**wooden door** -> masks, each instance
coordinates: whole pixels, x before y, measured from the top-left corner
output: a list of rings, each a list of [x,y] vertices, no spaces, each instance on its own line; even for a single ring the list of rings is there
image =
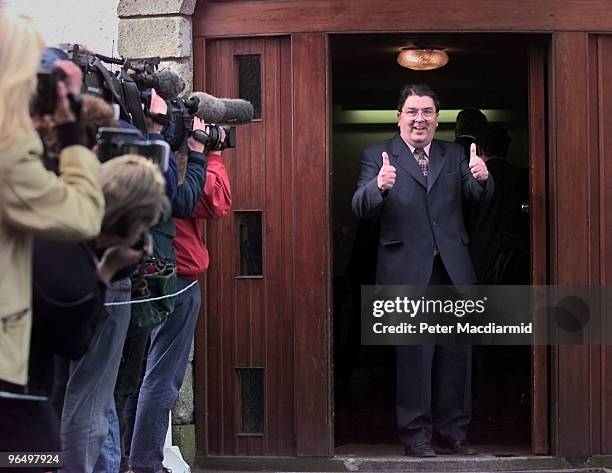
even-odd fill
[[[211,261],[203,293],[203,307],[196,335],[196,412],[197,450],[200,455],[236,455],[323,456],[331,454],[330,440],[328,266],[330,240],[329,229],[327,150],[326,40],[323,34],[314,33],[280,37],[213,40],[194,37],[194,88],[221,97],[244,97],[256,102],[256,120],[237,129],[237,149],[224,153],[233,192],[232,214],[221,220],[208,223],[206,238]]]
[[[612,146],[612,81],[612,38],[608,35],[596,35],[583,31],[554,32],[551,53],[551,78],[552,94],[550,120],[551,139],[550,166],[550,205],[551,283],[568,286],[577,285],[605,286],[610,284],[610,227],[612,216],[609,194],[612,183],[612,168],[609,163]],[[593,345],[555,346],[551,351],[551,453],[558,455],[612,454],[611,410],[612,396],[610,346]]]

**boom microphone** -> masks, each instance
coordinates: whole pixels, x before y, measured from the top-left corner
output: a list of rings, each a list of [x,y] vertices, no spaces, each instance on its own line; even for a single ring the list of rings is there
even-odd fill
[[[254,112],[252,104],[246,100],[238,99],[220,99],[208,94],[201,92],[195,92],[187,101],[188,107],[193,114],[208,123],[223,124],[242,124],[250,122],[252,120]]]
[[[146,88],[154,88],[156,91],[164,100],[169,101],[176,99],[185,87],[185,82],[175,73],[169,69],[163,69],[163,70],[149,74],[143,74],[134,79],[138,82],[139,78],[145,89]]]

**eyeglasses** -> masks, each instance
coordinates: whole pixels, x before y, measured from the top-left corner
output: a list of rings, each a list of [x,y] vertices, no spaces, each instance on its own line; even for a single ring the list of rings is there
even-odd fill
[[[433,108],[417,109],[409,108],[411,109],[403,110],[400,112],[405,114],[410,118],[416,118],[420,112],[421,114],[424,119],[429,119],[433,118],[436,113],[436,112]]]

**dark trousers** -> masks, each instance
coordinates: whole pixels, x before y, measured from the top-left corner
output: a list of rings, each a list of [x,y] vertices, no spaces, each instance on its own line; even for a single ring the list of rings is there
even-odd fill
[[[140,384],[144,375],[144,363],[149,341],[150,329],[127,338],[124,345],[122,357],[114,393],[116,408],[120,427],[121,471],[129,470],[128,461],[135,420]]]
[[[444,441],[465,439],[471,416],[471,346],[416,345],[396,346],[397,391],[396,396],[396,408],[398,431],[401,442],[406,445],[422,442],[431,442],[434,431]],[[448,285],[452,284],[439,255],[435,257],[430,285]]]
[[[59,419],[50,402],[0,398],[0,452],[61,452]],[[22,467],[16,468],[0,468],[0,472],[40,473],[56,469],[48,467]]]

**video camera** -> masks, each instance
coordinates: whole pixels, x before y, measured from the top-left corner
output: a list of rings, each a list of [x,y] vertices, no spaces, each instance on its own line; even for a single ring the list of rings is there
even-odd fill
[[[220,150],[236,147],[235,127],[220,127],[219,123],[228,125],[249,123],[253,116],[253,107],[248,101],[237,99],[220,99],[198,91],[187,97],[179,97],[185,86],[184,81],[176,74],[168,69],[158,71],[160,58],[152,58],[137,60],[114,58],[92,53],[75,44],[65,44],[58,48],[46,48],[39,69],[37,93],[32,108],[39,114],[53,113],[57,100],[56,90],[57,82],[64,79],[63,72],[52,64],[55,59],[70,59],[81,68],[83,75],[83,92],[99,97],[119,107],[119,118],[134,125],[145,137],[147,133],[146,116],[163,125],[162,134],[174,152],[184,148],[188,137],[192,136],[209,150]],[[168,111],[165,117],[150,116],[151,87],[168,103]],[[207,125],[205,130],[193,130],[193,116],[201,118]],[[120,70],[111,73],[104,63],[120,66]]]
[[[146,140],[137,130],[120,128],[100,127],[96,138],[98,147],[97,152],[98,160],[103,163],[115,157],[127,154],[135,154],[143,156],[159,166],[162,172],[166,172],[169,165],[169,160],[170,146],[165,141],[159,140]]]
[[[253,115],[253,107],[248,101],[237,99],[220,99],[201,92],[196,92],[188,98],[183,97],[171,101],[168,110],[168,124],[161,133],[174,151],[180,149],[187,137],[191,136],[209,150],[222,150],[228,148],[236,148],[236,127],[221,127],[213,123],[241,124],[251,122]],[[193,117],[199,117],[207,124],[205,130],[193,130]]]

